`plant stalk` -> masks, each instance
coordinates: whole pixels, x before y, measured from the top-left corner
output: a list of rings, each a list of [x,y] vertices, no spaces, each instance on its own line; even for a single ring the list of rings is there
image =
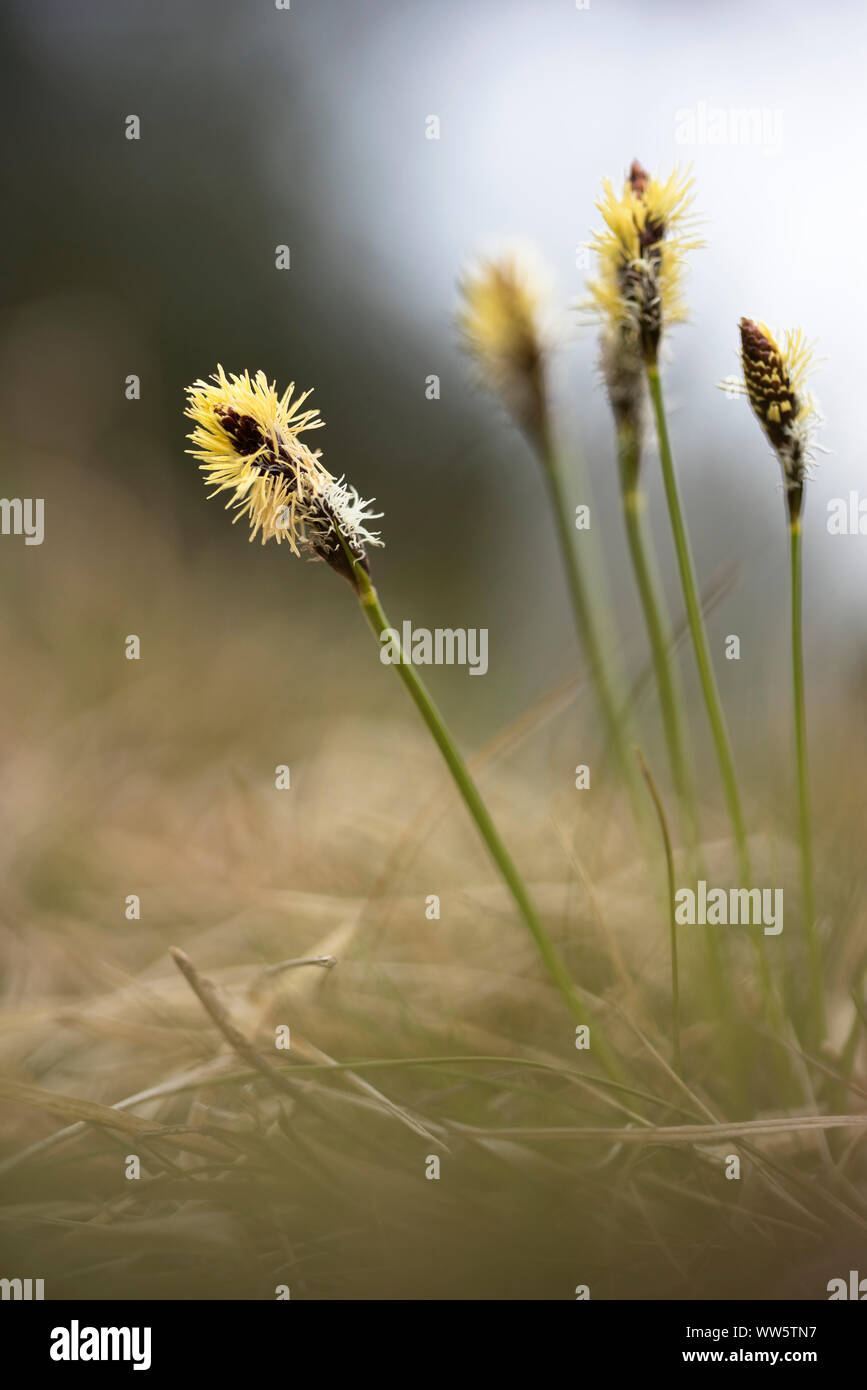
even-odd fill
[[[629,550],[649,640],[673,782],[680,806],[687,842],[695,856],[701,841],[701,831],[694,787],[686,749],[686,720],[680,683],[668,655],[673,643],[652,549],[644,524],[645,498],[639,482],[640,460],[640,445],[633,428],[623,424],[617,432],[622,506]]]
[[[656,356],[647,356],[646,367],[656,428],[665,490],[689,629],[728,810],[733,828],[738,859],[740,880],[745,888],[752,887],[752,869],[731,744],[711,658],[698,595],[694,565],[679,492],[668,431],[658,364]],[[785,1036],[782,1004],[771,973],[764,933],[760,930],[754,937],[764,1003],[769,1023],[779,1038]],[[782,1083],[786,1084],[788,1060],[777,1053],[775,1061]]]
[[[675,914],[675,901],[676,887],[672,844],[664,808],[653,778],[640,749],[636,749],[637,758],[654,804],[660,828],[666,862],[668,882],[668,910],[670,949],[673,1062],[674,1072],[682,1079],[682,1067],[680,1025],[680,1002],[677,936]]]
[[[591,1027],[591,1051],[611,1079],[622,1080],[622,1072],[616,1057],[596,1024],[592,1021],[564,964],[557,949],[544,926],[520,874],[492,819],[485,803],[435,704],[403,650],[395,668],[440,751],[461,796],[534,941],[550,977],[576,1021]],[[377,638],[391,626],[368,574],[341,538],[345,554],[351,565],[357,596],[365,618]]]
[[[825,1036],[825,1011],[822,955],[816,918],[810,801],[804,680],[802,602],[802,503],[800,493],[796,503],[789,499],[793,700],[802,884],[803,911],[810,975],[810,1041],[815,1047]]]
[[[574,536],[573,516],[567,498],[559,460],[553,441],[544,393],[540,391],[540,403],[534,425],[526,431],[540,459],[552,508],[578,636],[586,656],[597,700],[603,716],[609,741],[628,790],[637,824],[643,827],[645,823],[644,808],[640,785],[626,732],[626,702],[618,697],[618,684],[605,651],[591,597],[592,591],[600,588],[590,584]]]
[[[678,800],[693,876],[701,877],[701,828],[687,748],[687,720],[677,667],[673,662],[673,642],[651,541],[643,524],[646,501],[640,482],[641,449],[635,430],[629,423],[622,423],[616,428],[622,502],[629,549],[649,639],[673,781]],[[733,1003],[720,942],[716,934],[709,931],[707,939],[710,984],[716,1004],[729,1025],[734,1021]],[[654,786],[650,786],[658,816],[662,808]],[[644,760],[638,755],[645,778],[650,783]],[[670,904],[673,912],[674,889],[670,886]]]
[[[655,420],[665,490],[689,628],[703,695],[715,748],[728,810],[733,827],[742,881],[746,887],[750,887],[752,875],[746,832],[729,736],[711,659],[698,596],[693,559],[685,524],[668,432],[658,364],[648,360],[647,373]]]

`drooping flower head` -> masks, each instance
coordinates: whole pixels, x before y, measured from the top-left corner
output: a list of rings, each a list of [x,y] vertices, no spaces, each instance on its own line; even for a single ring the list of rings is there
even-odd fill
[[[768,326],[744,317],[740,322],[741,356],[744,378],[742,383],[728,383],[746,397],[780,463],[787,489],[790,511],[793,516],[799,515],[803,499],[803,487],[812,458],[811,449],[814,431],[819,419],[816,403],[805,387],[806,377],[815,359],[814,349],[806,340],[801,330],[787,332],[780,347]]]
[[[634,160],[619,197],[609,179],[603,182],[604,197],[596,204],[605,222],[605,230],[593,234],[591,246],[598,256],[599,275],[589,283],[590,306],[609,332],[616,332],[627,344],[631,339],[645,356],[655,359],[661,334],[668,326],[686,319],[686,308],[682,287],[686,253],[703,243],[692,233],[693,219],[690,213],[692,179],[676,170],[664,183],[650,175]]]
[[[299,436],[324,424],[315,409],[303,410],[309,391],[293,400],[294,383],[280,397],[263,372],[236,376],[219,367],[208,381],[198,380],[189,388],[186,415],[194,422],[189,453],[199,460],[213,495],[230,492],[226,507],[235,510],[234,522],[246,516],[251,527],[250,538],[286,540],[295,554],[307,553],[324,560],[351,579],[352,571],[340,537],[358,561],[366,565],[366,547],[383,543],[365,524],[374,517],[356,491],[332,476],[321,461],[319,451],[312,452]]]
[[[464,274],[459,284],[462,303],[458,318],[458,325],[463,345],[475,362],[484,384],[501,396],[521,426],[533,430],[538,428],[540,415],[544,407],[544,356],[548,343],[544,321],[547,310],[547,285],[541,268],[527,249],[513,246],[494,257],[484,260]]]

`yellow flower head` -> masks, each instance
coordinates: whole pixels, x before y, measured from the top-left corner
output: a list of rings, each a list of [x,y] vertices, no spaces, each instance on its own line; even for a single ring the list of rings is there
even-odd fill
[[[813,433],[819,417],[815,401],[805,388],[805,380],[815,360],[814,349],[806,340],[801,330],[787,332],[781,347],[766,324],[743,317],[740,322],[741,355],[744,377],[743,382],[726,383],[748,398],[750,405],[781,465],[787,485],[799,500],[810,461]]]
[[[599,275],[589,283],[590,307],[608,327],[633,331],[640,337],[645,350],[655,353],[663,327],[685,320],[686,310],[682,286],[686,253],[703,243],[691,233],[692,180],[676,170],[664,183],[652,177],[635,160],[619,197],[610,181],[603,182],[604,196],[597,204],[606,225],[604,231],[594,233],[591,244],[598,257]]]
[[[546,345],[543,321],[546,311],[547,289],[542,274],[529,252],[513,247],[494,258],[487,259],[465,273],[459,284],[462,304],[458,317],[458,325],[463,345],[475,362],[485,384],[502,396],[522,424],[532,423],[538,405],[542,384],[542,364]]]
[[[326,560],[344,573],[351,573],[340,539],[341,535],[357,559],[363,562],[366,545],[382,545],[380,538],[365,528],[372,516],[366,503],[340,479],[335,479],[299,436],[324,424],[315,409],[303,410],[309,391],[293,400],[294,383],[280,396],[263,373],[226,374],[221,365],[208,381],[199,380],[189,387],[186,414],[195,424],[189,437],[194,447],[187,451],[197,458],[214,495],[230,492],[226,506],[236,511],[235,521],[247,516],[251,529],[250,538],[287,540],[295,555],[304,551]]]

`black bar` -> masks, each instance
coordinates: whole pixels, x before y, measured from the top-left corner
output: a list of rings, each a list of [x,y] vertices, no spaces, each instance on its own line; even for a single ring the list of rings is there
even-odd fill
[[[281,1364],[292,1379],[312,1354],[331,1374],[343,1351],[359,1373],[368,1355],[380,1366],[391,1359],[429,1364],[432,1351],[438,1363],[448,1353],[450,1332],[459,1347],[471,1333],[472,1349],[485,1363],[514,1355],[517,1343],[544,1367],[551,1348],[567,1349],[576,1373],[594,1360],[611,1371],[642,1370],[664,1374],[675,1368],[702,1370],[713,1365],[732,1371],[740,1367],[805,1368],[822,1372],[863,1367],[866,1312],[834,1302],[577,1302],[567,1313],[534,1301],[515,1306],[490,1302],[400,1304],[399,1314],[385,1304],[285,1300],[272,1302],[6,1302],[0,1305],[0,1326],[6,1358],[16,1357],[25,1373],[32,1369],[62,1379],[72,1375],[133,1374],[136,1359],[143,1374],[160,1377],[168,1371],[222,1377],[277,1372]],[[110,1358],[115,1347],[113,1334],[102,1337],[102,1329],[120,1329],[115,1346],[125,1360],[83,1358],[95,1349]],[[539,1317],[558,1341],[543,1344],[530,1335],[540,1329]],[[57,1354],[78,1352],[78,1359],[53,1359]],[[353,1331],[363,1340],[347,1339]]]

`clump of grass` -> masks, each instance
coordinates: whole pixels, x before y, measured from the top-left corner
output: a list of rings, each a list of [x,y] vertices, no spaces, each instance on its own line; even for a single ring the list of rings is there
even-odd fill
[[[606,329],[611,401],[623,417],[623,398],[632,395],[621,434],[621,469],[627,470],[627,486],[637,473],[635,420],[640,407],[639,380],[647,380],[671,529],[691,642],[737,853],[739,877],[745,886],[753,884],[752,862],[730,735],[709,647],[690,542],[676,474],[663,397],[659,349],[668,330],[687,316],[683,285],[687,254],[702,244],[693,231],[691,180],[676,171],[664,183],[652,177],[635,161],[619,196],[607,182],[601,208],[607,228],[594,239],[600,265],[599,279],[591,283],[591,296]],[[684,772],[677,698],[667,677],[660,625],[659,610],[645,573],[640,537],[633,537],[632,546],[650,630],[676,783],[687,807],[690,803],[690,788]],[[777,1037],[784,1032],[783,1010],[770,968],[763,934],[756,937],[756,949],[766,1013]],[[714,984],[730,1027],[734,1028],[734,1007],[724,962],[716,942],[710,942]],[[787,1086],[786,1068],[776,1048],[774,1058],[781,1085]],[[745,1079],[746,1061],[739,1042],[740,1070]]]
[[[51,861],[63,842],[74,848],[63,905],[36,901],[23,863],[10,884],[12,900],[39,940],[38,959],[17,988],[23,961],[10,932],[0,936],[8,992],[0,1021],[0,1091],[5,1112],[0,1242],[6,1267],[44,1270],[49,1297],[270,1298],[285,1283],[295,1298],[571,1298],[577,1283],[590,1283],[592,1298],[821,1296],[863,1233],[864,1033],[860,1023],[853,1062],[824,1061],[844,1103],[781,1114],[770,1077],[747,1115],[731,1107],[714,1054],[719,1023],[695,993],[692,940],[681,941],[682,1079],[671,1061],[670,963],[647,884],[628,900],[620,878],[597,878],[602,827],[584,829],[583,848],[596,907],[623,954],[632,992],[621,982],[575,867],[534,843],[535,888],[567,959],[586,968],[628,1079],[614,1086],[574,1050],[534,973],[530,937],[508,930],[508,898],[481,885],[465,839],[447,819],[436,837],[424,820],[406,841],[404,767],[418,765],[423,733],[352,729],[312,757],[288,821],[233,780],[215,777],[213,754],[235,725],[255,729],[258,691],[203,647],[201,680],[223,694],[208,715],[225,721],[203,736],[196,700],[174,708],[170,736],[188,757],[172,788],[138,785],[81,824],[41,817],[42,854]],[[116,779],[130,724],[154,740],[161,702],[130,693],[99,711],[106,771]],[[151,906],[133,933],[92,917],[93,903],[111,899],[116,874],[165,895],[158,917]],[[491,778],[510,832],[535,815],[536,788],[500,764]],[[574,708],[560,702],[553,726],[522,719],[500,732],[496,747],[574,736]],[[359,807],[338,824],[336,802],[372,778],[377,839],[358,845]],[[339,862],[304,836],[338,764],[347,765],[322,823],[344,846]],[[18,774],[27,784],[47,751],[57,760],[69,731],[54,726],[21,747]],[[380,900],[371,900],[370,856],[404,840]],[[419,923],[419,891],[433,880],[452,906],[441,922]],[[270,651],[279,622],[255,613],[253,650]],[[731,1151],[744,1163],[736,1204],[721,1172]],[[95,851],[86,886],[73,874],[81,834]],[[179,975],[165,952],[179,933],[189,976]],[[761,1016],[747,994],[742,1023],[761,1041]],[[823,1136],[843,1141],[836,1170],[823,1157]],[[128,1183],[122,1173],[129,1153],[141,1155],[142,1178]],[[275,1024],[292,1024],[292,1049],[274,1049]],[[271,682],[289,673],[291,651],[268,662]],[[862,870],[854,843],[841,879],[857,883]],[[277,707],[261,714],[272,742],[284,718]],[[164,677],[167,693],[185,668],[181,649]],[[423,1177],[429,1154],[442,1160],[439,1184]],[[418,791],[439,805],[442,791],[427,775]],[[33,857],[32,831],[5,848]],[[287,957],[338,963],[277,968]],[[817,1087],[825,1074],[810,1056],[804,1064]],[[848,931],[858,936],[857,904],[849,901]],[[194,607],[187,619],[193,632],[209,609]],[[151,846],[146,826],[164,825],[164,838]],[[203,902],[190,865],[211,889]],[[166,565],[163,581],[172,590],[179,577]],[[69,980],[70,946],[79,975]]]
[[[730,740],[706,636],[694,566],[675,470],[665,414],[659,366],[659,350],[664,334],[687,316],[683,285],[686,255],[702,243],[691,231],[691,181],[675,171],[665,183],[651,177],[635,163],[619,197],[608,182],[601,207],[607,229],[594,240],[601,267],[599,279],[591,283],[591,296],[604,319],[609,336],[616,335],[614,351],[629,352],[633,359],[631,374],[636,381],[640,361],[649,387],[671,526],[691,640],[736,842],[743,881],[749,885],[752,877],[745,825]]]

